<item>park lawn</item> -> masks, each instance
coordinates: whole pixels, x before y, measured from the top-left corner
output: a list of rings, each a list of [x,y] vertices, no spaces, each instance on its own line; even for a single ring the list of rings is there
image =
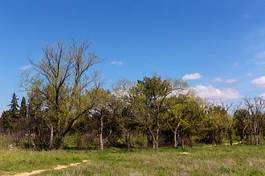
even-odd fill
[[[56,171],[48,172],[41,175],[50,176],[83,176],[96,175],[111,176],[109,175],[118,176],[133,176],[148,175],[152,176],[175,175],[183,176],[188,175],[201,176],[214,175],[239,175],[237,176],[246,175],[265,175],[265,147],[261,146],[202,146],[198,146],[191,149],[187,149],[184,153],[181,149],[164,148],[157,152],[150,150],[139,150],[128,152],[120,150],[107,150],[103,152],[96,152],[91,155],[90,162],[86,164],[60,171]]]
[[[178,175],[182,176],[189,175],[204,175],[202,176],[213,175],[265,175],[265,146],[243,146],[239,145],[235,146],[212,146],[198,146],[191,148],[187,148],[184,152],[180,149],[167,148],[163,148],[158,151],[148,150],[134,150],[129,152],[121,149],[108,149],[104,151],[62,151],[64,150],[45,152],[36,152],[17,150],[14,151],[0,150],[0,173],[10,172],[14,172],[18,173],[24,171],[52,168],[59,164],[66,164],[78,162],[85,160],[89,160],[89,161],[78,166],[59,171],[49,171],[40,175],[59,176],[80,176],[99,175],[128,176],[149,175],[153,176],[160,175]]]
[[[14,150],[0,149],[0,175],[3,175],[9,173],[17,173],[41,169],[49,169],[55,166],[63,164],[68,164],[82,161],[88,157],[84,151],[68,151],[64,150],[52,151],[41,151],[41,152],[26,150]]]

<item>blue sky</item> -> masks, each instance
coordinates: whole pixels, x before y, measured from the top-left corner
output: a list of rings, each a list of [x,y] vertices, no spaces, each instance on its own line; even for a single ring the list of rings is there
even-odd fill
[[[140,79],[145,75],[157,73],[167,78],[185,78],[201,97],[223,97],[227,99],[235,99],[247,96],[259,96],[265,92],[265,66],[265,0],[259,0],[133,0],[97,0],[93,1],[87,0],[23,0],[19,1],[11,0],[2,0],[0,6],[0,109],[5,109],[13,92],[24,95],[19,86],[22,69],[29,64],[29,59],[38,61],[42,53],[41,48],[48,44],[61,40],[68,42],[72,40],[86,40],[92,42],[92,50],[101,58],[102,63],[98,65],[104,85],[108,87],[118,79],[125,78],[133,80]]]

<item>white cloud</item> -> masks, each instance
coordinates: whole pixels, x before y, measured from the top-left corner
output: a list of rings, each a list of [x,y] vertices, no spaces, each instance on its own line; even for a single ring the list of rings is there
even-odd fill
[[[212,100],[216,99],[227,100],[231,100],[240,98],[240,94],[237,90],[228,88],[226,89],[220,89],[216,88],[211,85],[207,86],[203,85],[198,85],[194,87],[192,87],[192,89],[196,95],[202,98],[208,99],[212,99]]]
[[[181,90],[174,90],[166,97],[175,97],[181,95],[186,95],[190,93],[190,89],[185,89]]]
[[[112,92],[112,95],[116,96],[118,98],[129,97],[129,90],[123,90],[119,89],[121,90],[116,90]]]
[[[220,78],[222,77],[218,77],[214,79],[213,82],[221,82],[225,83],[230,84],[237,82],[238,80],[234,78],[226,79]]]
[[[31,69],[33,67],[30,63],[29,65],[26,65],[19,68],[20,71],[25,71]]]
[[[123,65],[123,62],[119,60],[115,60],[111,61],[112,66],[113,65],[117,65],[119,66]]]
[[[252,80],[251,83],[256,86],[261,87],[265,87],[265,76],[260,76],[262,77],[259,77],[255,79]]]
[[[190,73],[192,74],[187,74],[182,77],[182,79],[187,81],[188,80],[197,80],[202,78],[202,75],[199,73]]]

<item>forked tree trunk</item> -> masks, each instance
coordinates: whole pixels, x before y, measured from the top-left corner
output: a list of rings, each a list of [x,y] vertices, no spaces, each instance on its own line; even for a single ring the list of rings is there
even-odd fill
[[[155,134],[152,135],[153,145],[153,149],[158,150],[159,148],[159,131],[161,130],[157,129],[155,133]]]
[[[157,134],[155,134],[152,132],[150,132],[152,136],[152,146],[154,147],[151,147],[155,150],[157,150],[159,146],[158,143],[158,138]]]

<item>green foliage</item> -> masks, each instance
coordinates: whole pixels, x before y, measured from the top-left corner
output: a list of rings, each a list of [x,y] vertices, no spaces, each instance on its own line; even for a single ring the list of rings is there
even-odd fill
[[[250,116],[249,112],[245,109],[239,109],[235,111],[234,116],[234,127],[236,135],[240,137],[240,141],[243,141],[245,137],[249,132],[249,124]]]
[[[172,89],[172,86],[168,80],[163,80],[159,77],[158,76],[155,76],[151,77],[145,77],[142,81],[138,81],[137,85],[132,89],[133,97],[133,101],[137,102],[137,104],[134,102],[134,104],[138,106],[135,109],[142,119],[139,121],[141,122],[144,129],[147,133],[147,135],[152,142],[153,148],[158,149],[159,145],[159,138],[161,127],[161,123],[163,119],[162,115],[167,111],[166,106],[166,100],[167,96],[171,93]]]
[[[214,144],[221,144],[226,136],[227,132],[229,128],[230,120],[229,122],[230,117],[228,113],[223,106],[209,106],[207,109],[203,123],[202,138],[201,140],[204,142]]]

